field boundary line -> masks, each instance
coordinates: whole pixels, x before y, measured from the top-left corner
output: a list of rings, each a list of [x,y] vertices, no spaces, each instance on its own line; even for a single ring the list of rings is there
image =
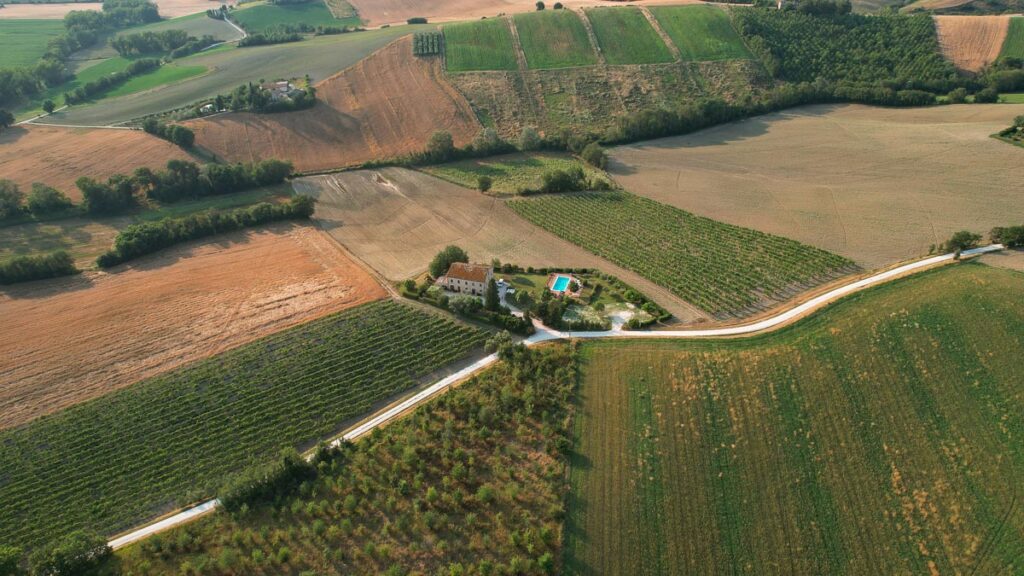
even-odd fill
[[[659,35],[666,46],[672,54],[675,62],[682,62],[682,56],[679,49],[661,26],[657,19],[647,6],[643,5],[638,5],[637,7],[645,17],[654,30]]]
[[[596,55],[599,66],[607,66],[607,61],[601,48],[586,10],[581,8],[579,11],[578,16],[586,31],[592,50]]]
[[[835,288],[794,307],[762,320],[747,324],[717,328],[662,331],[623,331],[620,326],[608,331],[585,331],[579,332],[551,330],[534,321],[537,332],[523,341],[526,347],[560,340],[583,339],[695,339],[757,335],[784,327],[851,294],[925,270],[941,264],[956,261],[959,256],[971,256],[1000,251],[1006,248],[1001,243],[963,251],[960,255],[949,253],[910,262]],[[497,362],[498,354],[492,353],[414,394],[371,416],[362,423],[355,426],[328,445],[337,446],[344,442],[357,440],[444,392],[453,386]],[[159,532],[188,523],[220,507],[220,499],[212,499],[113,538],[108,544],[115,550],[144,539]]]

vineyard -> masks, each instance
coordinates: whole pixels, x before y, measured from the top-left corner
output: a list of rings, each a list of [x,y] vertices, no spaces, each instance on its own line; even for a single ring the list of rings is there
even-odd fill
[[[827,574],[1021,574],[1024,526],[1019,479],[1024,475],[1024,385],[1018,362],[1024,351],[1024,274],[976,264],[962,264],[939,269],[860,293],[781,332],[752,340],[701,342],[593,342],[581,347],[582,374],[564,548],[567,574],[746,574],[800,576]]]
[[[577,194],[511,201],[508,205],[520,215],[555,234],[619,265],[635,271],[716,317],[746,316],[813,284],[853,269],[853,264],[840,256],[784,238],[719,222],[623,192]]]
[[[376,403],[414,386],[421,377],[464,357],[483,342],[483,332],[388,300],[367,305],[317,320],[266,338],[0,434],[0,542],[32,547],[82,527],[110,535],[171,509],[212,496],[229,474],[274,458],[283,447],[305,445],[334,433],[344,421],[366,414]]]
[[[673,61],[673,55],[641,11],[636,7],[610,8],[606,7],[588,10],[584,13],[591,23],[598,44],[608,64],[613,65],[663,63]]]
[[[443,28],[446,69],[451,72],[457,72],[483,70],[514,70],[518,67],[509,23],[503,17],[445,26]]]
[[[717,6],[666,6],[652,7],[651,12],[679,50],[683,60],[707,61],[751,58],[750,54],[732,26],[727,13]]]
[[[529,69],[550,69],[592,65],[597,63],[597,58],[590,43],[586,29],[577,14],[570,10],[560,10],[518,14],[513,17]]]
[[[792,81],[813,81],[819,77],[827,80],[872,83],[890,80],[940,81],[955,77],[953,65],[941,56],[934,20],[928,15],[900,16],[866,16],[850,14],[835,18],[816,17],[793,11],[734,9],[734,24],[747,43],[762,59],[773,74],[782,79]]]
[[[440,55],[443,50],[443,35],[439,32],[418,32],[414,34],[413,43],[413,54],[416,56],[427,56]]]

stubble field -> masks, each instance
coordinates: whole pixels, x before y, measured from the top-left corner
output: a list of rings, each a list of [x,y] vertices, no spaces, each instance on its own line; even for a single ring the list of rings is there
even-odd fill
[[[293,181],[296,192],[319,198],[315,220],[329,233],[357,257],[390,280],[396,281],[421,274],[439,250],[452,243],[465,248],[474,262],[489,262],[493,258],[526,266],[558,266],[593,267],[614,275],[649,296],[684,322],[697,320],[702,314],[666,290],[636,274],[615,265],[530,224],[513,213],[501,200],[410,170],[390,168],[302,178]]]
[[[422,150],[430,136],[435,130],[447,130],[453,135],[456,145],[465,145],[477,134],[480,126],[469,104],[444,78],[439,59],[424,60],[413,57],[410,36],[401,39],[339,74],[317,85],[318,104],[312,109],[297,112],[274,114],[233,113],[189,122],[188,126],[195,131],[197,144],[230,162],[248,162],[269,158],[290,159],[299,171],[320,170],[348,166],[375,159],[389,158]]]
[[[1011,16],[935,16],[936,25],[939,42],[943,55],[959,69],[977,73],[998,58],[1006,38]]]
[[[267,231],[219,236],[213,243],[184,245],[115,269],[113,274],[92,274],[7,288],[0,295],[0,381],[0,428],[12,427],[195,360],[313,318],[383,297],[385,292],[366,271],[353,262],[327,237],[309,226],[278,225]]]
[[[994,227],[1024,220],[1024,203],[1020,202],[1018,168],[1022,151],[989,137],[1024,112],[1024,106],[1000,104],[896,110],[853,105],[804,107],[710,129],[691,135],[620,147],[610,151],[610,174],[627,190],[710,218],[791,238],[850,258],[867,269],[926,254],[930,245],[944,242],[955,230],[968,229],[983,233]]]
[[[170,159],[191,160],[190,156],[178,147],[166,141],[140,131],[103,129],[67,128],[34,125],[15,127],[0,134],[0,173],[4,178],[12,180],[27,194],[33,182],[41,182],[58,189],[78,203],[82,196],[74,183],[80,177],[85,176],[97,179],[104,179],[116,173],[129,174],[137,167],[163,168]]]
[[[1019,440],[1024,394],[1018,366],[1024,343],[1024,277],[1019,273],[969,263],[941,269],[857,295],[780,333],[746,341],[589,343],[582,348],[583,365],[566,533],[566,573],[695,574],[1015,574],[1021,571],[1024,524],[1018,481],[1024,471],[1024,451]]]

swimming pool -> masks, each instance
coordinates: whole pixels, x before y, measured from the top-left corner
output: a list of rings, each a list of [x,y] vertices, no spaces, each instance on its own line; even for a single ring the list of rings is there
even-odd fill
[[[571,280],[569,276],[560,275],[557,276],[553,285],[551,289],[556,292],[562,292],[566,291],[568,287]]]

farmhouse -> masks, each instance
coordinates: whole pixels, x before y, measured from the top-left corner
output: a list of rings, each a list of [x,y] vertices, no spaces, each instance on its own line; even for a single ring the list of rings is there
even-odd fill
[[[437,284],[450,291],[459,292],[475,295],[484,295],[488,284],[493,277],[493,271],[491,267],[486,265],[456,262],[451,265],[445,275],[438,279]]]
[[[289,81],[278,81],[276,82],[268,82],[261,84],[261,88],[269,92],[272,100],[276,102],[278,101],[290,99],[297,95],[301,90],[297,88]]]

